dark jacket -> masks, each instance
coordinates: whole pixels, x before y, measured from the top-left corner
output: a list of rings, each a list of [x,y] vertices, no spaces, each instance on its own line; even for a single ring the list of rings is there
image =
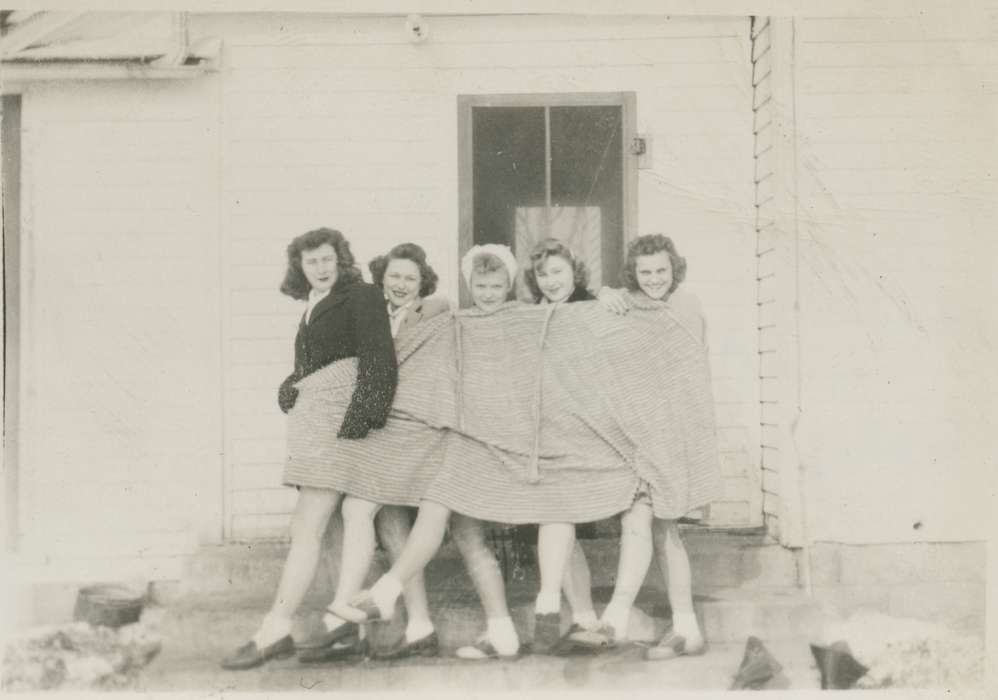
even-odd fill
[[[370,429],[384,427],[391,406],[397,382],[397,368],[396,355],[383,294],[375,287],[363,282],[358,282],[341,289],[335,289],[315,306],[307,323],[303,314],[295,342],[295,370],[282,384],[278,393],[278,403],[285,413],[293,406],[298,391],[292,385],[302,378],[338,360],[351,357],[358,357],[357,383],[337,437],[353,439],[364,437]]]

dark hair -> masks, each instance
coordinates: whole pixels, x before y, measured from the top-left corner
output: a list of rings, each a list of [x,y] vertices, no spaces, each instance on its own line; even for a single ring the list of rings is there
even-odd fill
[[[397,245],[391,249],[387,255],[378,256],[370,261],[369,266],[372,276],[373,283],[380,288],[383,288],[383,279],[389,263],[394,259],[410,260],[418,266],[420,275],[420,282],[419,297],[424,298],[434,293],[437,285],[438,277],[432,267],[428,264],[426,253],[421,246],[411,242]]]
[[[685,278],[687,267],[686,260],[678,254],[675,245],[671,239],[661,234],[649,234],[638,237],[629,244],[622,276],[625,286],[632,291],[640,291],[636,275],[636,259],[640,256],[652,255],[662,252],[666,252],[670,258],[672,269],[672,283],[668,291],[670,295]]]
[[[573,269],[574,287],[585,289],[588,283],[589,275],[586,264],[573,253],[570,248],[556,238],[546,238],[537,243],[531,252],[528,264],[523,274],[528,289],[535,303],[543,300],[543,294],[537,282],[537,272],[550,257],[561,257],[571,264]]]
[[[280,287],[281,292],[297,300],[307,300],[311,287],[302,271],[301,258],[303,252],[313,250],[325,244],[331,244],[337,256],[337,279],[331,290],[335,292],[362,280],[361,271],[357,268],[348,242],[340,231],[323,227],[308,232],[293,239],[287,248],[287,267],[284,279]]]

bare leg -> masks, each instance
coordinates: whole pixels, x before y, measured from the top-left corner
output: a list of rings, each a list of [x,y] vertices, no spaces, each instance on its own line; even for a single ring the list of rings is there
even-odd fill
[[[326,489],[303,487],[299,493],[291,524],[291,543],[274,602],[254,638],[258,647],[268,646],[290,632],[291,620],[301,603],[314,578],[319,560],[325,530],[329,519],[342,497],[340,493]]]
[[[341,609],[360,591],[372,563],[376,547],[374,528],[374,519],[381,506],[372,502],[349,495],[343,500],[342,511],[344,525],[343,532],[343,543],[339,566],[339,576],[335,594],[329,609],[335,612]],[[327,628],[332,629],[342,624],[342,616],[340,620],[326,620]]]
[[[621,538],[617,577],[612,599],[603,613],[602,620],[606,625],[612,627],[615,638],[619,640],[625,638],[627,633],[630,611],[644,581],[651,561],[653,550],[652,525],[652,510],[650,504],[643,502],[637,502],[621,517]]]
[[[538,541],[538,552],[540,575],[540,589],[537,599],[536,614],[559,613],[561,587],[565,578],[567,565],[572,552],[575,534],[574,524],[564,523],[547,523],[539,526]]]
[[[486,544],[483,525],[481,521],[459,514],[454,514],[452,518],[451,532],[455,542],[464,559],[466,567],[481,600],[484,609],[488,618],[510,617],[505,594],[505,587],[499,565],[493,553]]]
[[[404,583],[403,592],[408,620],[405,636],[408,642],[413,642],[432,633],[434,628],[431,621],[423,571],[421,570]],[[392,563],[399,559],[412,529],[408,509],[396,506],[385,506],[376,518],[377,531]]]
[[[681,538],[677,521],[656,519],[653,523],[654,542],[658,561],[667,584],[667,590],[673,618],[673,630],[675,634],[685,637],[687,641],[687,648],[695,648],[703,645],[703,638],[694,612],[692,592],[692,577],[688,554]]]
[[[422,571],[440,548],[451,512],[448,508],[440,504],[422,500],[416,522],[400,555],[389,571],[380,578],[369,591],[364,591],[351,602],[364,606],[368,603],[373,603],[382,619],[390,619],[393,614],[396,601],[406,583]],[[363,622],[371,616],[365,611],[352,606],[352,610],[344,611],[344,616],[355,622]]]
[[[519,648],[519,640],[510,615],[505,595],[505,586],[499,566],[494,554],[486,543],[483,523],[479,520],[455,513],[452,518],[451,532],[456,544],[464,559],[466,567],[482,603],[487,617],[486,630],[481,638],[488,642],[500,656],[514,656]],[[457,650],[458,657],[473,660],[485,658],[486,654],[481,647],[476,645],[463,647]]]
[[[417,518],[402,552],[387,574],[404,584],[423,570],[436,554],[441,546],[451,512],[446,506],[430,501],[421,501]]]
[[[584,628],[590,628],[595,627],[597,622],[592,597],[591,573],[584,551],[580,543],[576,540],[573,547],[562,586],[563,591],[573,613],[573,622]]]

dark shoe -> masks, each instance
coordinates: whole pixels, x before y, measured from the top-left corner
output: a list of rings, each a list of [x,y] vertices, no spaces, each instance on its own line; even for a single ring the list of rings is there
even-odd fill
[[[296,644],[296,650],[301,651],[324,648],[334,644],[335,642],[353,637],[357,637],[359,633],[357,624],[348,622],[337,627],[331,631],[327,631],[308,640]]]
[[[526,650],[523,646],[519,647],[516,653],[507,655],[501,654],[486,637],[480,637],[473,645],[463,646],[456,650],[456,656],[462,660],[477,661],[491,659],[518,659]]]
[[[263,648],[259,649],[254,641],[250,641],[237,649],[234,655],[221,660],[221,668],[228,670],[247,670],[261,665],[272,658],[288,658],[294,654],[294,643],[291,635],[286,635],[274,643]]]
[[[533,642],[533,649],[536,653],[543,654],[547,654],[554,650],[561,639],[561,617],[560,613],[549,613],[545,614],[535,614],[535,622]]]
[[[367,656],[369,649],[368,641],[356,634],[346,638],[339,638],[322,647],[306,649],[301,650],[298,655],[299,662],[307,664],[329,662],[356,656]]]
[[[597,651],[605,650],[614,647],[616,643],[615,629],[610,625],[606,624],[601,624],[594,628],[588,629],[574,624],[566,635],[566,641],[570,642],[575,645]]]
[[[382,660],[388,660],[405,658],[413,656],[428,657],[439,655],[439,644],[436,631],[414,642],[406,642],[404,634],[392,647],[375,652],[372,656],[373,659]]]

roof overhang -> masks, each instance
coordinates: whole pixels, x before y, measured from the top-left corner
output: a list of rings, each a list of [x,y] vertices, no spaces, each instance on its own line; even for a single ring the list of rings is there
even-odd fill
[[[4,33],[0,39],[0,54],[4,92],[12,92],[25,83],[54,80],[178,79],[196,77],[217,68],[220,46],[219,40],[206,40],[192,46],[188,40],[186,12],[37,12],[15,11],[4,16]]]

